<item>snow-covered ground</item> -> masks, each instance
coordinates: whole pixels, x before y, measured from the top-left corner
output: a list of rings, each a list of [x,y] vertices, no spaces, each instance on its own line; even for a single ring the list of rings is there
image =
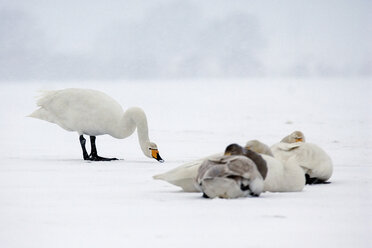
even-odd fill
[[[273,79],[236,80],[129,82],[83,82],[55,83],[45,82],[0,84],[0,247],[8,248],[93,247],[333,247],[372,247],[372,83],[370,79],[319,80]],[[152,179],[152,175],[169,170],[183,163],[221,151],[232,142],[243,144],[250,139],[258,139],[270,145],[295,130],[304,131],[308,142],[316,143],[328,152],[334,163],[334,173],[329,185],[306,186],[301,193],[264,193],[258,198],[243,198],[231,200],[202,198],[200,193],[185,193],[170,184]],[[53,124],[25,117],[36,108],[35,99],[38,90],[64,88],[68,87],[85,87],[102,90],[117,99],[124,107],[139,106],[146,110],[150,128],[150,138],[158,144],[160,153],[166,162],[161,164],[144,156],[139,148],[136,134],[124,140],[103,136],[97,138],[98,153],[103,156],[115,156],[123,160],[108,162],[83,162],[77,134],[68,132]]]

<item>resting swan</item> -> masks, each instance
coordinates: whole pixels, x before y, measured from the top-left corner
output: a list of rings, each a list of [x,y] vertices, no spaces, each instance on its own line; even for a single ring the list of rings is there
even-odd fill
[[[38,99],[37,104],[40,108],[28,116],[44,120],[56,124],[68,131],[74,131],[78,132],[84,160],[104,161],[115,160],[117,158],[105,158],[98,156],[95,142],[96,136],[107,134],[115,138],[122,139],[127,137],[134,133],[135,129],[137,128],[138,137],[141,149],[145,156],[155,159],[163,163],[158,151],[157,145],[149,140],[147,120],[144,111],[137,107],[130,108],[124,112],[121,106],[115,100],[104,93],[96,90],[71,88],[67,89],[52,91],[47,91]],[[85,147],[86,140],[83,135],[89,135],[91,143],[91,153],[89,156]]]
[[[295,163],[288,163],[282,162],[274,157],[266,154],[260,154],[266,162],[268,168],[268,172],[266,178],[264,182],[264,190],[271,192],[295,192],[300,191],[304,188],[305,182],[305,178],[304,171]],[[250,141],[247,142],[247,146],[252,150],[257,152],[263,148],[261,147],[269,147],[256,139],[254,142]]]
[[[258,196],[262,193],[264,184],[263,179],[257,168],[255,163],[250,159],[245,156],[239,155],[225,155],[217,158],[205,160],[198,169],[198,173],[196,181],[205,198],[213,198],[217,197],[222,198],[231,198],[244,197],[249,195],[254,196]]]
[[[325,183],[331,177],[333,170],[333,166],[332,161],[325,151],[315,144],[303,142],[305,141],[304,135],[300,132],[296,131],[283,139],[280,143],[274,144],[271,148],[273,153],[275,157],[284,163],[294,163],[299,165],[304,171],[306,175],[306,183],[308,184]],[[300,137],[297,133],[301,133]]]

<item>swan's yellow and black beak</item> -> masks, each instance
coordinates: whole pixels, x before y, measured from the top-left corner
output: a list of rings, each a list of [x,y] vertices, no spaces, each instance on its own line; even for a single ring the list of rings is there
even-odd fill
[[[151,149],[152,155],[152,157],[161,163],[165,162],[164,161],[161,157],[157,149]]]

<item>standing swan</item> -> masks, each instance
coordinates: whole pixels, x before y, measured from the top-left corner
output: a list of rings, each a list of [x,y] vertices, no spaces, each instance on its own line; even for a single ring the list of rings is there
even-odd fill
[[[135,129],[137,128],[138,137],[141,149],[145,156],[156,159],[160,162],[164,162],[160,156],[158,150],[157,145],[149,140],[147,120],[144,111],[136,106],[128,109],[124,112],[121,106],[115,100],[104,93],[96,90],[71,88],[67,89],[52,91],[46,91],[39,99],[36,104],[41,107],[28,116],[55,123],[67,131],[74,131],[78,132],[84,160],[101,161],[105,161],[116,160],[116,158],[105,158],[98,156],[95,141],[97,135],[101,135],[108,134],[115,138],[122,139],[127,137],[134,133]],[[85,145],[86,141],[83,135],[90,135],[91,147],[91,154],[88,155]]]

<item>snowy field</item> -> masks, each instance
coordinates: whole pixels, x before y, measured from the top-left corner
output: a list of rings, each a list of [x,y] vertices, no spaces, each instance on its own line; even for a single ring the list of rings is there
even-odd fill
[[[0,248],[38,248],[151,247],[372,247],[372,83],[370,79],[319,80],[271,79],[248,80],[220,80],[176,82],[83,82],[55,83],[45,82],[0,84],[0,123],[1,129],[0,154]],[[189,161],[221,151],[232,142],[243,144],[250,139],[258,139],[270,145],[295,130],[303,131],[308,141],[319,145],[329,153],[334,163],[334,172],[329,185],[306,186],[302,193],[264,193],[258,198],[243,198],[231,200],[202,198],[200,193],[185,193],[165,182],[152,180],[152,175],[166,171]],[[115,156],[122,160],[110,162],[83,162],[77,134],[65,131],[56,125],[27,117],[36,108],[35,99],[39,90],[78,87],[99,89],[114,97],[125,109],[130,106],[140,106],[146,111],[150,130],[150,139],[156,143],[165,162],[161,164],[144,156],[140,150],[136,134],[123,141],[102,135],[97,138],[98,153],[103,156]]]

